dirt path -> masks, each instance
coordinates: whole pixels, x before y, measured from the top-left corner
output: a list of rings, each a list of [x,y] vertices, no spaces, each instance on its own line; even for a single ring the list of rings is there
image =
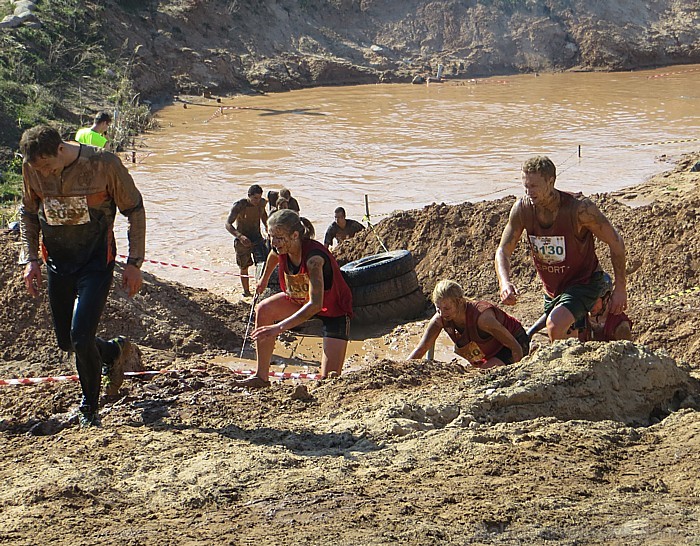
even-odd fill
[[[0,388],[0,542],[11,544],[237,544],[696,544],[700,531],[700,413],[700,326],[698,293],[658,302],[668,295],[700,285],[699,174],[688,172],[700,154],[686,156],[673,170],[626,192],[595,198],[624,234],[629,250],[631,307],[638,343],[586,344],[571,342],[543,347],[520,364],[481,374],[452,362],[421,363],[382,359],[381,354],[407,354],[424,323],[401,325],[364,341],[364,351],[378,358],[356,359],[350,372],[331,382],[283,383],[252,394],[235,388],[230,371],[216,360],[238,354],[249,307],[147,275],[145,290],[131,302],[113,290],[103,326],[107,334],[126,332],[142,346],[148,369],[198,369],[127,382],[118,399],[105,404],[102,429],[81,432],[67,418],[76,406],[78,386],[71,382]],[[417,272],[426,293],[442,276],[454,276],[471,294],[494,299],[493,250],[512,200],[452,206],[435,205],[389,218],[377,226],[377,232],[392,248],[410,248],[419,260]],[[34,301],[24,295],[15,261],[17,236],[1,234],[0,311],[2,378],[74,373],[72,364],[55,350],[45,299]],[[513,266],[525,296],[514,312],[527,322],[539,313],[541,302],[529,259],[520,248]],[[370,237],[342,246],[346,259],[373,243]],[[637,200],[654,202],[634,209],[624,204]]]

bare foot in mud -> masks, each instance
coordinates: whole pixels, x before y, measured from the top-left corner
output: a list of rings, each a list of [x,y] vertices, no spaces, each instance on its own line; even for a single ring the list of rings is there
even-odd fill
[[[248,378],[240,380],[235,381],[235,385],[239,387],[247,388],[252,390],[266,388],[270,387],[270,382],[263,379],[257,376],[253,376]]]

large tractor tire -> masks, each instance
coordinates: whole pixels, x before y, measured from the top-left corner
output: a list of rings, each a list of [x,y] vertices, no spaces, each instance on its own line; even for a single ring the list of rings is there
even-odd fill
[[[419,283],[415,270],[412,270],[399,276],[375,283],[351,287],[354,307],[363,307],[381,303],[401,298],[410,294],[419,289]]]
[[[426,311],[427,300],[419,288],[408,295],[395,299],[371,305],[363,306],[356,306],[353,308],[354,316],[353,321],[358,324],[370,324],[385,323],[400,320],[410,320],[419,317]]]
[[[350,288],[378,283],[401,276],[414,270],[414,261],[410,252],[406,250],[397,250],[399,251],[386,252],[365,257],[342,266],[341,270]]]

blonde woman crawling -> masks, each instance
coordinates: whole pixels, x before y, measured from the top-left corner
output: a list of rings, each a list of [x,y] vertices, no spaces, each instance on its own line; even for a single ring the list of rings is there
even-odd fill
[[[454,350],[460,356],[469,361],[472,366],[482,369],[518,362],[529,353],[529,338],[520,322],[489,302],[483,301],[474,302],[465,298],[463,290],[459,284],[450,280],[442,280],[436,286],[432,295],[432,300],[436,307],[437,311],[430,321],[420,342],[410,355],[408,359],[421,359],[434,343],[442,330],[446,332],[455,344]]]

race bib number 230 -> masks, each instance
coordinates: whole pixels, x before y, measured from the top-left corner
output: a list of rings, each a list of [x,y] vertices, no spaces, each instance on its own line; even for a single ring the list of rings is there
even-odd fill
[[[554,264],[563,262],[566,258],[566,251],[565,238],[562,236],[529,236],[531,247],[534,253],[539,261],[548,264]]]

